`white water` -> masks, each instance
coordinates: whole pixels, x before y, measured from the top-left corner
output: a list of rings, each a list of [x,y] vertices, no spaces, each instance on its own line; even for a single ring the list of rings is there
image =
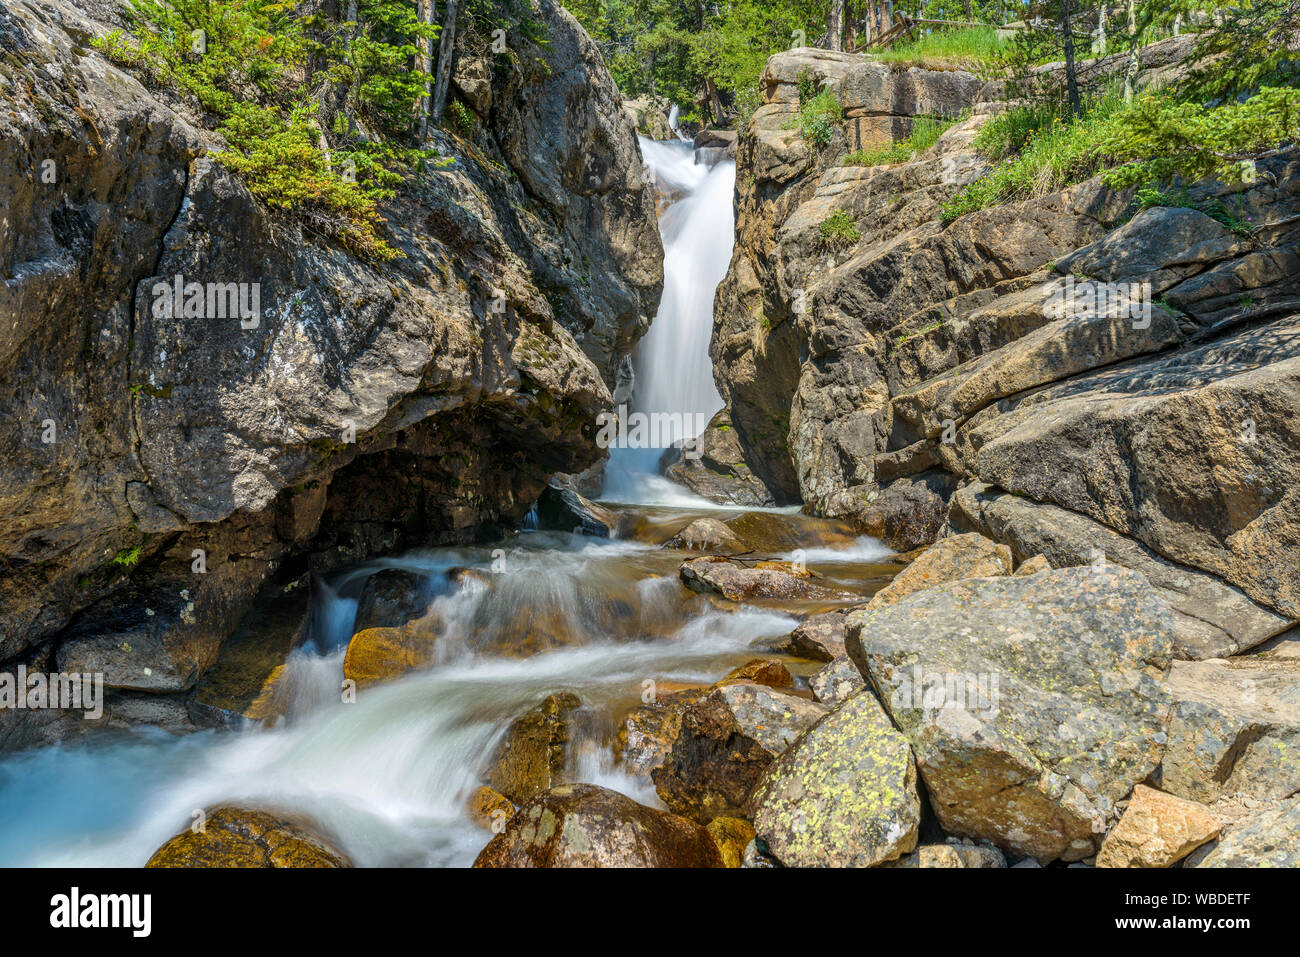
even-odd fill
[[[491,589],[474,582],[434,598],[429,607],[447,620],[436,667],[387,684],[358,690],[356,703],[344,704],[339,693],[343,652],[323,630],[289,659],[291,705],[288,718],[276,727],[178,737],[147,730],[116,739],[101,734],[85,741],[12,756],[0,763],[0,865],[141,865],[168,838],[190,824],[196,810],[232,801],[304,813],[362,866],[467,866],[491,835],[469,822],[463,802],[479,783],[479,772],[508,721],[553,691],[577,692],[600,733],[612,708],[639,695],[644,680],[709,681],[749,657],[745,649],[755,638],[788,632],[796,619],[763,610],[717,611],[682,590],[671,573],[678,558],[652,546],[534,532],[507,550],[506,570]],[[321,592],[315,620],[350,636],[356,601],[337,596],[349,580],[395,565],[439,576],[453,565],[492,566],[489,549],[440,549],[356,568]],[[508,633],[521,613],[553,613],[570,626],[576,644],[521,660],[471,649],[470,635]],[[644,803],[659,806],[649,781],[627,777],[614,763],[604,733],[576,741],[572,777],[618,789]],[[618,601],[633,612],[612,631],[600,611]]]
[[[657,475],[662,450],[681,440],[694,438],[699,432],[694,423],[706,423],[724,404],[715,386],[709,353],[715,293],[729,266],[734,244],[734,162],[727,159],[710,168],[697,162],[690,142],[657,142],[642,138],[640,143],[644,160],[655,172],[657,186],[662,196],[676,199],[661,216],[659,226],[665,251],[663,295],[654,322],[634,352],[635,384],[631,412],[677,414],[685,427],[672,429],[668,443],[652,449],[613,449],[607,470],[604,497],[613,501],[677,505],[708,505],[704,500]]]
[[[316,590],[310,641],[291,656],[286,668],[287,717],[276,726],[175,737],[149,728],[120,735],[98,734],[70,744],[0,758],[0,865],[141,865],[167,839],[192,823],[195,811],[237,801],[306,815],[360,865],[469,865],[490,836],[469,821],[463,805],[507,722],[554,691],[573,690],[585,704],[568,771],[572,779],[609,786],[649,805],[659,805],[649,781],[622,773],[608,745],[611,717],[638,699],[645,679],[709,683],[752,656],[751,642],[789,632],[796,619],[754,607],[723,611],[680,587],[675,574],[681,555],[648,545],[530,531],[507,545],[506,568],[489,587],[467,578],[459,588],[445,588],[445,572],[454,566],[493,567],[489,548],[438,549],[385,559],[339,574]],[[664,302],[635,358],[638,382],[634,410],[713,414],[723,404],[713,384],[708,355],[714,293],[732,254],[734,164],[695,165],[689,144],[641,142],[666,192],[681,196],[660,221],[666,252]],[[353,633],[360,589],[366,577],[381,567],[400,567],[430,576],[430,610],[442,619],[435,666],[389,683],[359,690],[355,704],[340,700],[344,647]],[[615,450],[606,499],[718,508],[657,475],[660,450]],[[846,550],[814,549],[804,557],[833,575],[836,564],[872,560],[888,551],[864,539]],[[562,636],[564,645],[523,659],[501,655],[500,648],[481,646],[485,636],[515,643],[538,631]]]

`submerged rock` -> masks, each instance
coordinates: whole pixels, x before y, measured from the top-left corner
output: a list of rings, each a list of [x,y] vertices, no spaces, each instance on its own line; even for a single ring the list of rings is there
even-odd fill
[[[713,592],[733,601],[757,599],[812,599],[833,600],[847,597],[847,593],[836,590],[819,583],[820,575],[789,562],[775,561],[761,561],[750,567],[724,557],[712,556],[687,561],[679,568],[679,575],[683,583],[692,590],[703,593]]]
[[[572,715],[581,705],[579,698],[568,691],[549,695],[537,706],[512,721],[489,761],[489,785],[517,805],[521,805],[536,794],[565,782]]]
[[[723,864],[714,840],[703,826],[675,815],[646,807],[617,792],[589,784],[559,786],[539,794],[522,806],[501,833],[494,838],[475,859],[474,867],[718,867]]]
[[[1197,848],[1218,836],[1223,825],[1208,807],[1139,784],[1135,788],[1129,804],[1118,822],[1107,834],[1096,859],[1096,867],[1140,867],[1159,868],[1168,867],[1181,860]]]
[[[750,550],[727,525],[717,519],[701,518],[693,521],[665,543],[664,547],[727,554],[740,554]]]
[[[788,669],[779,660],[758,658],[750,661],[734,669],[712,686],[710,691],[730,684],[753,683],[779,689],[793,687],[794,680]]]
[[[371,575],[364,584],[357,608],[353,629],[358,632],[377,627],[399,627],[422,616],[427,609],[430,582],[427,577],[406,569],[398,568],[384,568]]]
[[[825,714],[825,707],[796,696],[779,693],[760,685],[746,684],[721,687],[688,706],[682,715],[679,731],[665,763],[651,773],[658,794],[670,810],[705,823],[718,816],[743,816],[745,801],[771,761],[785,750],[795,738]]]
[[[399,627],[371,628],[355,634],[349,643],[344,660],[344,677],[355,682],[358,688],[393,679],[432,663],[435,650],[436,636],[421,628],[408,626]]]
[[[262,810],[224,805],[208,813],[201,831],[195,831],[193,825],[163,844],[151,857],[145,866],[149,868],[340,868],[353,866],[348,857],[305,825]]]
[[[990,841],[1018,856],[1076,861],[1094,854],[1117,802],[1155,770],[1165,749],[1171,700],[1165,679],[1171,659],[1173,616],[1140,575],[1110,567],[1062,569],[1023,578],[972,579],[929,588],[894,603],[853,613],[849,620],[848,654],[880,693],[883,704],[912,746],[939,822],[948,833]]]
[[[765,771],[749,802],[756,831],[774,857],[787,866],[871,866],[897,858],[915,848],[921,813],[915,766],[907,739],[894,728],[871,692],[863,691],[819,721]]]

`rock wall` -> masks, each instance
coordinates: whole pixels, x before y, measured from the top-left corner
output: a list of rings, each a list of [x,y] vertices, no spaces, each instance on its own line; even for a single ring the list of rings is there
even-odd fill
[[[901,551],[933,541],[945,527],[983,532],[1016,545],[1018,560],[1040,553],[1050,537],[1063,554],[1101,554],[1215,584],[1216,613],[1188,609],[1190,655],[1205,656],[1251,646],[1300,617],[1298,530],[1300,319],[1299,153],[1293,149],[1260,161],[1254,184],[1196,183],[1182,206],[1138,210],[1130,195],[1109,190],[1096,179],[1034,200],[987,208],[943,224],[941,206],[988,166],[970,146],[979,127],[999,108],[999,89],[966,74],[875,63],[861,56],[797,49],[771,58],[764,78],[765,99],[740,147],[737,181],[738,242],[715,304],[714,371],[748,467],[782,500],[802,500],[813,513],[847,519]],[[964,113],[932,149],[900,165],[841,166],[846,151],[907,133],[914,115]],[[838,96],[848,122],[831,145],[810,149],[795,127],[799,74],[809,75]],[[1101,282],[1114,289],[1145,282],[1147,311],[1133,316],[1057,305]],[[1185,37],[1143,51],[1143,80],[1167,77],[1187,50]],[[850,214],[862,237],[846,246],[828,248],[819,225],[840,209]],[[950,507],[958,487],[979,489],[963,508]]]
[[[476,121],[472,134],[432,133],[432,145],[455,163],[412,182],[383,210],[390,239],[403,256],[383,266],[363,262],[286,216],[271,213],[208,154],[220,144],[185,100],[146,87],[89,47],[111,25],[62,0],[24,0],[0,8],[0,269],[0,407],[11,426],[0,435],[0,660],[101,671],[116,694],[181,692],[193,686],[269,577],[284,583],[383,551],[423,543],[460,542],[523,516],[555,471],[578,472],[597,461],[594,416],[608,407],[624,361],[656,310],[662,279],[662,250],[636,139],[610,78],[583,29],[551,0],[535,4],[550,45],[489,63],[463,51],[456,82]],[[257,319],[176,317],[156,308],[155,285],[188,282],[257,284],[261,308]]]

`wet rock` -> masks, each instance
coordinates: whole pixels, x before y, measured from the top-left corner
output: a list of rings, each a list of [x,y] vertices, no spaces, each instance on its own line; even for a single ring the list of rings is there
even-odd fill
[[[765,841],[772,855],[787,866],[872,866],[898,857],[916,847],[920,810],[915,766],[907,739],[895,729],[871,692],[864,690],[822,719],[769,767],[753,791],[749,804],[758,836]]]
[[[818,583],[820,575],[789,562],[777,561],[760,561],[751,566],[719,556],[688,560],[679,568],[679,575],[683,583],[694,592],[715,593],[733,601],[757,599],[817,599],[832,600],[849,596],[845,593]]]
[[[633,710],[626,716],[617,734],[616,753],[622,759],[625,770],[631,774],[647,775],[664,763],[680,730],[682,716],[687,707],[707,693],[706,689],[694,689],[659,695],[653,703]]]
[[[1181,860],[1198,847],[1218,837],[1222,824],[1208,807],[1139,784],[1135,788],[1129,804],[1117,823],[1106,835],[1096,860],[1096,867],[1168,867]]]
[[[946,832],[992,842],[1018,856],[1075,861],[1093,855],[1118,802],[1155,770],[1165,749],[1171,700],[1165,678],[1171,659],[1173,620],[1168,608],[1138,574],[1109,567],[1061,569],[1025,578],[970,579],[929,588],[894,603],[856,612],[849,617],[848,655],[878,691],[893,720],[910,742],[939,822]]]
[[[882,487],[870,486],[855,486],[828,498],[825,509],[830,513],[842,516],[851,521],[864,533],[880,540],[895,551],[908,551],[934,542],[943,526],[948,507],[947,502],[956,483],[946,473],[934,470],[916,476],[897,479]]]
[[[1173,663],[1168,682],[1174,705],[1169,727],[1169,744],[1160,766],[1159,785],[1164,791],[1209,804],[1226,795],[1241,794],[1256,798],[1280,799],[1300,790],[1300,660],[1251,656],[1239,656],[1228,659]]]
[[[507,797],[485,785],[477,788],[470,796],[466,803],[466,808],[470,818],[480,828],[499,834],[515,812],[515,807]]]
[[[741,816],[746,799],[772,760],[786,749],[795,738],[825,714],[825,707],[792,695],[779,693],[760,685],[730,685],[713,691],[685,709],[677,736],[665,763],[651,773],[659,796],[670,810],[705,823],[718,816]]]
[[[867,607],[875,608],[896,602],[913,593],[944,583],[970,578],[1009,576],[1012,571],[1012,554],[1007,546],[998,544],[978,534],[965,534],[940,540],[922,552],[887,585],[874,595]]]
[[[425,613],[430,595],[430,581],[425,577],[415,572],[399,568],[385,568],[374,573],[365,582],[359,600],[353,628],[355,633],[377,627],[399,627]]]
[[[349,643],[344,660],[344,677],[355,682],[358,688],[394,679],[429,664],[434,660],[436,636],[422,629],[404,626],[399,628],[371,628],[355,634]]]
[[[778,660],[761,658],[752,660],[734,669],[712,686],[711,690],[733,684],[748,683],[758,684],[777,689],[789,688],[793,686],[794,680],[788,669]]]
[[[781,650],[794,656],[824,661],[832,661],[845,655],[845,632],[847,612],[834,611],[809,617],[793,630],[780,645]]]
[[[713,819],[705,828],[716,844],[723,868],[737,868],[743,866],[746,848],[755,838],[754,828],[749,822],[741,818],[721,816]]]
[[[490,759],[489,785],[520,806],[535,795],[564,782],[573,714],[581,705],[579,698],[568,691],[549,695],[539,705],[512,721]]]
[[[682,442],[665,451],[659,463],[659,470],[665,477],[684,486],[710,501],[722,504],[756,507],[765,507],[777,504],[773,495],[745,462],[744,455],[725,408],[715,415],[704,431],[688,449]]]
[[[617,526],[617,518],[606,509],[590,501],[573,489],[559,486],[553,483],[546,488],[537,504],[539,523],[542,528],[573,532],[596,537],[610,537]]]
[[[742,859],[741,867],[755,869],[771,869],[779,866],[772,858],[759,848],[757,837],[746,845]]]
[[[676,548],[725,554],[738,554],[750,551],[749,547],[736,536],[729,527],[719,520],[710,518],[700,518],[690,523],[664,544],[665,548]]]
[[[224,805],[207,813],[202,832],[195,832],[191,826],[166,842],[153,854],[145,866],[151,868],[340,868],[353,866],[349,858],[325,839],[304,824],[262,810]]]
[[[1007,868],[1005,856],[995,847],[975,844],[949,843],[919,846],[914,852],[879,866],[893,868],[939,868],[946,869],[969,868]]]
[[[285,586],[271,585],[265,587],[241,625],[222,645],[215,664],[203,674],[187,704],[194,721],[206,726],[222,726],[238,722],[240,717],[260,721],[272,720],[284,713],[287,703],[278,694],[285,662],[292,651],[306,639],[309,627],[310,588],[305,577]]]
[[[1290,619],[1250,599],[1239,589],[1210,573],[1169,561],[1141,543],[1090,518],[1047,503],[1012,495],[983,483],[974,482],[954,494],[949,522],[956,531],[974,530],[1007,545],[1021,562],[1040,554],[1054,567],[1080,566],[1104,560],[1140,572],[1173,609],[1177,623],[1176,655],[1192,660],[1233,655],[1257,645],[1290,626]]]
[[[672,814],[648,808],[617,792],[587,784],[565,785],[540,793],[520,807],[505,829],[486,846],[474,863],[474,867],[718,867],[722,864],[715,842],[703,826]]]
[[[1274,867],[1294,868],[1300,866],[1300,794],[1265,808],[1233,825],[1210,852],[1198,860],[1195,866],[1205,868]]]
[[[866,685],[861,673],[851,659],[846,655],[835,659],[809,678],[809,685],[816,701],[830,708],[835,708]]]

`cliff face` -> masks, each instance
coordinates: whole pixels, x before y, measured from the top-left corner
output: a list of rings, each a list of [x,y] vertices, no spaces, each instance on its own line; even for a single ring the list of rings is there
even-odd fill
[[[23,0],[0,9],[0,266],[0,405],[10,426],[0,438],[0,659],[106,672],[106,685],[124,692],[178,692],[193,686],[269,576],[284,580],[402,546],[470,540],[485,526],[520,519],[555,471],[579,471],[597,461],[594,416],[609,406],[623,361],[655,312],[662,280],[662,248],[634,134],[591,41],[569,15],[547,0],[534,10],[551,37],[533,56],[479,62],[463,54],[456,81],[477,122],[469,139],[435,131],[431,144],[456,163],[409,185],[384,211],[390,240],[404,256],[383,266],[369,265],[253,199],[243,184],[206,154],[220,144],[179,99],[147,88],[88,47],[110,27],[62,0]],[[205,308],[189,311],[158,304],[177,282],[203,284]],[[257,318],[210,307],[227,285],[260,302]]]
[[[815,513],[848,519],[902,551],[932,541],[944,527],[979,530],[1012,544],[1020,559],[1044,551],[1056,564],[1086,561],[1093,552],[1139,567],[1178,590],[1193,656],[1228,653],[1262,641],[1300,614],[1295,536],[1300,525],[1300,434],[1296,430],[1300,378],[1300,259],[1296,258],[1300,156],[1293,150],[1263,160],[1251,186],[1197,185],[1183,206],[1142,209],[1095,180],[1030,201],[983,209],[943,225],[940,207],[985,166],[969,144],[997,104],[983,102],[998,93],[961,74],[887,67],[853,56],[794,50],[770,60],[765,99],[740,152],[737,180],[738,241],[733,261],[716,299],[713,353],[716,377],[749,465],[780,497],[803,500]],[[838,166],[845,150],[938,110],[971,112],[924,154],[898,166]],[[848,120],[845,134],[818,153],[786,123],[797,108],[797,76],[806,70],[838,94]],[[1117,288],[1147,282],[1148,316],[1052,306],[1091,282]],[[839,209],[850,214],[862,238],[834,250],[824,245],[819,225]],[[1147,76],[1178,67],[1167,43],[1144,53]]]

